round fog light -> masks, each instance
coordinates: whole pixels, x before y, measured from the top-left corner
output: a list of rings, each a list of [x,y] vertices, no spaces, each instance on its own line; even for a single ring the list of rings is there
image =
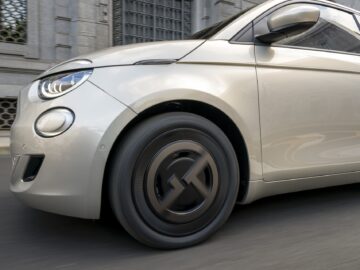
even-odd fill
[[[45,137],[52,137],[60,135],[66,131],[70,128],[74,121],[74,114],[71,110],[64,108],[56,108],[43,112],[38,118],[35,123],[35,129],[38,135]]]

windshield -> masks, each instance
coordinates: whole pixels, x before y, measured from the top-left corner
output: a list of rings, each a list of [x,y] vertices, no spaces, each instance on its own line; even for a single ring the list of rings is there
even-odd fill
[[[189,39],[208,39],[230,24],[231,23],[250,10],[256,6],[256,5],[252,7],[244,10],[237,14],[229,18],[219,22],[215,24],[196,33],[189,37]]]

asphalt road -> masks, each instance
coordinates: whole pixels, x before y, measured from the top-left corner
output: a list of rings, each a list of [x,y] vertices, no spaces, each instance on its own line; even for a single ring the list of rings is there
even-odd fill
[[[8,158],[0,157],[0,269],[127,269],[149,269],[153,270],[168,269],[272,269],[276,270],[315,269],[360,269],[360,185],[355,185],[279,196],[261,200],[251,205],[236,207],[227,225],[217,234],[207,242],[196,247],[169,252],[150,249],[139,244],[134,240],[120,227],[110,222],[100,221],[90,221],[53,215],[30,209],[18,202],[8,191],[8,183],[10,162]]]

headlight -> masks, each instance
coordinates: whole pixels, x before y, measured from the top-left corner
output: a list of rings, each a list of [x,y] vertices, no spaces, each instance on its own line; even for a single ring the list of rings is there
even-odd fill
[[[83,71],[78,71],[60,74],[47,77],[41,80],[39,84],[39,96],[44,99],[51,99],[65,94],[73,90],[79,86],[87,80],[92,73],[92,70],[81,70]]]

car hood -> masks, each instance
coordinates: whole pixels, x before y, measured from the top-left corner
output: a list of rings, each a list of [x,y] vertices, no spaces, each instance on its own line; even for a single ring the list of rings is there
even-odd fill
[[[37,79],[57,73],[66,71],[100,67],[124,65],[129,65],[140,64],[144,61],[154,60],[159,61],[165,61],[177,60],[183,57],[205,42],[205,40],[183,40],[181,41],[168,41],[144,43],[113,47],[93,53],[74,58],[55,66],[41,74]]]

